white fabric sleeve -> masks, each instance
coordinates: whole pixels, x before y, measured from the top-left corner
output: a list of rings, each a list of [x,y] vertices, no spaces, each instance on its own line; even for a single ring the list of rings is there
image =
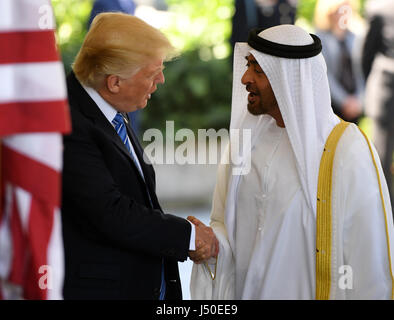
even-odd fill
[[[224,221],[229,169],[230,165],[219,164],[217,176],[217,181],[213,197],[213,201],[211,215],[211,226],[219,242],[219,251],[216,269],[216,277],[213,281],[210,273],[205,264],[194,264],[193,266],[190,284],[191,299],[204,300],[221,300],[234,299],[234,266],[233,255],[228,240]],[[215,273],[215,262],[210,259],[209,264],[212,272]],[[228,146],[223,156],[229,155],[229,150]]]
[[[191,225],[191,233],[189,247],[189,251],[195,251],[195,225],[189,221],[187,220]]]
[[[211,270],[209,271],[205,264],[193,264],[192,275],[191,274],[190,288],[191,298],[194,300],[234,300],[234,283],[235,285],[234,276],[234,264],[232,252],[227,239],[221,231],[214,227],[215,234],[219,242],[219,253],[217,261],[216,277],[213,281],[210,272],[214,273],[215,271],[215,263],[210,263],[209,265]],[[210,262],[215,262],[211,260]]]
[[[381,167],[379,158],[373,146],[375,160],[378,167],[382,190],[385,201],[386,215],[383,210],[377,177],[370,153],[363,136],[352,141],[348,154],[342,161],[342,169],[336,178],[340,186],[336,196],[338,200],[336,207],[342,208],[343,214],[339,215],[339,220],[343,220],[343,227],[337,231],[343,231],[343,240],[339,242],[339,246],[343,245],[343,265],[347,267],[351,274],[347,273],[348,278],[351,282],[344,286],[342,280],[346,278],[340,269],[342,265],[337,265],[337,279],[336,299],[392,299],[392,265],[394,245],[392,212],[386,182]],[[359,129],[355,128],[348,128],[354,131]],[[354,132],[353,137],[358,134]]]

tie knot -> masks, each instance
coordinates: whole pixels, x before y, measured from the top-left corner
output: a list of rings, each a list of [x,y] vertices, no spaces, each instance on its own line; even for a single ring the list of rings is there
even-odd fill
[[[124,124],[124,120],[122,115],[119,113],[117,113],[115,117],[112,121],[112,123],[116,126],[121,125],[119,124]]]

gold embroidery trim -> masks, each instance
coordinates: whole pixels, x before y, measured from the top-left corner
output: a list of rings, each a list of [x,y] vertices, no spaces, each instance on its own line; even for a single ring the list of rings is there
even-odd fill
[[[316,251],[316,300],[328,300],[330,295],[331,273],[331,255],[332,233],[332,210],[331,206],[332,184],[332,176],[333,162],[337,145],[339,140],[349,123],[342,120],[339,124],[334,127],[326,141],[320,164],[318,180],[317,201]]]
[[[394,300],[394,277],[392,272],[391,251],[390,245],[388,228],[387,219],[387,214],[384,199],[381,183],[380,177],[378,169],[370,142],[365,133],[359,128],[360,131],[363,135],[368,145],[371,155],[374,166],[376,171],[379,188],[380,195],[385,219],[385,228],[387,245],[388,253],[390,272],[392,283],[392,300]]]

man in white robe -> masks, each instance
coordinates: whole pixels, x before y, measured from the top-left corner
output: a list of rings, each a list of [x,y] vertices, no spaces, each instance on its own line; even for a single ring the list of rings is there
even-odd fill
[[[387,186],[376,151],[356,125],[350,123],[339,138],[336,148],[332,149],[327,140],[333,130],[341,121],[332,111],[325,63],[319,38],[294,25],[281,25],[261,31],[253,29],[247,43],[237,43],[235,48],[231,129],[250,129],[252,134],[251,153],[244,155],[244,163],[252,163],[237,175],[233,174],[234,164],[220,164],[214,193],[210,224],[220,242],[219,257],[197,262],[193,267],[191,282],[191,295],[193,299],[393,299],[393,257],[394,245],[393,220]],[[320,175],[329,177],[331,188],[328,197],[322,197],[318,190]],[[332,164],[332,173],[321,167],[322,155],[335,152]],[[328,221],[323,223],[321,209],[329,203]],[[229,160],[234,141],[230,141],[225,157]],[[196,225],[202,222],[192,219]],[[327,247],[320,247],[322,241]]]

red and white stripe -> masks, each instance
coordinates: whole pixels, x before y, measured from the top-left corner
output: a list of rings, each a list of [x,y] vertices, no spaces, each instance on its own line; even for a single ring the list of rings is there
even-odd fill
[[[54,34],[54,21],[52,9],[48,0],[0,0],[0,78],[2,82],[0,89],[0,136],[2,140],[0,163],[1,172],[0,231],[0,298],[49,299],[61,299],[64,271],[63,243],[62,239],[60,210],[62,155],[62,133],[68,132],[70,128],[65,80],[62,64],[59,60]]]

